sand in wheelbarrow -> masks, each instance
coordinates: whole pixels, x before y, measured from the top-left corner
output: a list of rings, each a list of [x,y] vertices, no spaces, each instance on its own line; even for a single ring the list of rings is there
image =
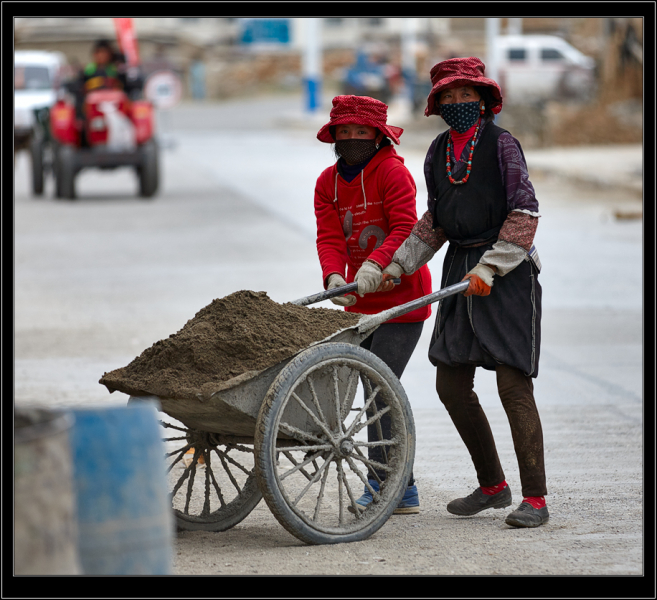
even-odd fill
[[[324,339],[339,330],[356,324],[362,315],[329,308],[309,308],[288,303],[280,304],[270,299],[265,292],[239,291],[220,299],[216,299],[202,309],[177,332],[151,346],[126,366],[104,374],[99,382],[107,387],[110,392],[117,390],[134,396],[155,395],[163,398],[192,399],[217,389],[217,385],[243,374],[260,371],[292,356],[313,343]]]

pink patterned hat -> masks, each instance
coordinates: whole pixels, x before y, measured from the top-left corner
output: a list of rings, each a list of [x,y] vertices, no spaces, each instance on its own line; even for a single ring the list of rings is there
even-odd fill
[[[332,143],[336,141],[328,130],[332,126],[351,123],[371,126],[377,128],[399,145],[399,138],[403,132],[402,128],[386,125],[388,105],[371,97],[348,95],[340,95],[333,98],[333,107],[330,113],[330,121],[320,129],[317,135],[317,139],[326,143]]]
[[[492,113],[497,114],[501,111],[503,102],[501,88],[494,80],[484,77],[484,64],[479,58],[473,57],[466,58],[452,58],[436,64],[430,71],[433,87],[427,98],[427,105],[424,115],[438,114],[437,109],[438,105],[437,100],[441,90],[464,86],[490,86],[495,102],[491,107]]]

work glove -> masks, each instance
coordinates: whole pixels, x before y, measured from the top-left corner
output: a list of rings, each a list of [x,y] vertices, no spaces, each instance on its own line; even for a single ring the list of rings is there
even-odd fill
[[[357,299],[352,293],[347,295],[330,298],[331,302],[337,305],[346,307],[351,306],[356,303]],[[327,289],[328,290],[346,285],[346,282],[342,276],[336,273],[329,275]]]
[[[354,280],[358,285],[357,293],[362,297],[366,294],[377,291],[382,281],[382,270],[378,265],[370,261],[365,261],[356,274]]]
[[[391,291],[396,285],[389,280],[400,278],[404,273],[403,268],[399,264],[395,262],[391,262],[382,272],[382,283],[377,290],[377,292],[387,291]]]
[[[462,281],[469,279],[470,283],[468,289],[462,294],[465,296],[477,295],[478,296],[488,296],[491,292],[491,288],[493,284],[493,277],[496,271],[485,265],[481,264],[477,264],[471,271],[466,274]]]

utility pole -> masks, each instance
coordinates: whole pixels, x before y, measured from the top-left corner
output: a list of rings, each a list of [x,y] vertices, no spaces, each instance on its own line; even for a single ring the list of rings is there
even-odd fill
[[[321,18],[304,18],[305,26],[305,42],[303,58],[303,76],[305,88],[305,108],[308,113],[313,114],[321,107],[321,82],[322,78],[321,65]]]
[[[486,34],[487,56],[485,72],[485,76],[498,82],[497,49],[497,43],[496,39],[499,35],[500,29],[500,18],[486,18]]]
[[[402,43],[402,72],[405,89],[405,94],[411,101],[413,97],[413,89],[416,78],[416,48],[417,18],[403,18]]]
[[[522,35],[522,26],[523,18],[508,18],[507,27],[507,35]]]

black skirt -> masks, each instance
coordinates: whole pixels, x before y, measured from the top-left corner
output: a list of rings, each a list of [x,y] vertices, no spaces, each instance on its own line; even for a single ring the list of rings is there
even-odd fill
[[[458,293],[445,299],[439,304],[429,355],[430,362],[435,365],[438,361],[452,366],[472,364],[491,370],[495,369],[497,364],[503,364],[520,369],[525,375],[535,377],[538,373],[540,342],[541,304],[541,287],[538,281],[538,271],[531,260],[525,260],[513,270],[504,276],[496,275],[489,296],[464,296]],[[493,246],[489,244],[467,249],[450,243],[444,262],[441,288],[458,283],[476,265],[483,254]]]

